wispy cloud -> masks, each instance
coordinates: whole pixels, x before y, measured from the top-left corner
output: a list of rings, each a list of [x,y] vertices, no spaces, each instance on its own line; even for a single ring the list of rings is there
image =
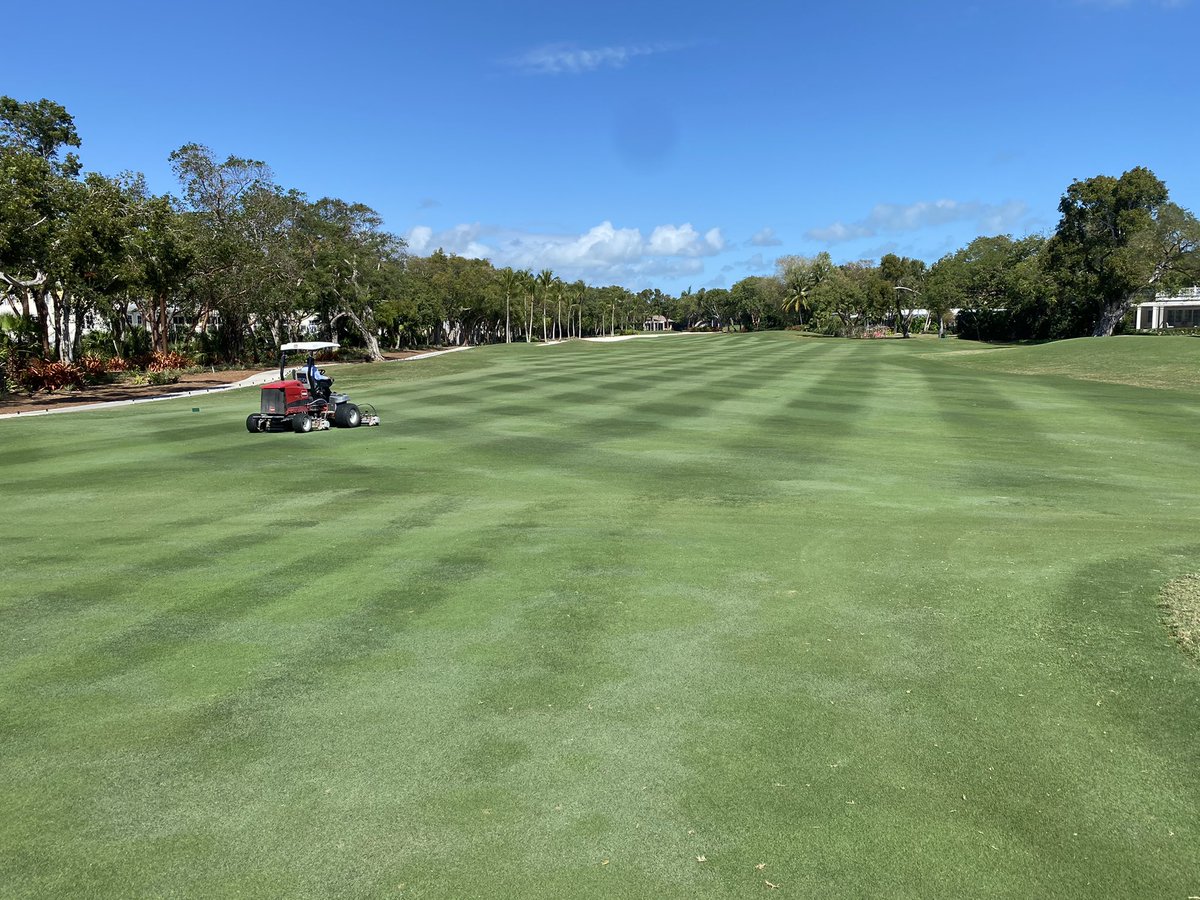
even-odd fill
[[[513,66],[532,74],[579,74],[605,68],[622,68],[634,59],[680,49],[680,44],[655,43],[589,48],[582,48],[567,44],[550,44],[532,49],[509,61]]]
[[[734,262],[722,267],[721,272],[741,271],[768,272],[774,268],[774,262],[765,258],[762,253],[755,253],[750,258]]]
[[[998,233],[1010,230],[1026,216],[1029,207],[1022,201],[1008,201],[998,205],[972,201],[937,200],[919,202],[907,205],[882,204],[876,205],[865,218],[847,223],[839,221],[826,226],[809,230],[805,235],[809,239],[830,244],[891,233],[908,232],[955,222],[974,221],[983,232]]]
[[[690,223],[658,225],[646,237],[639,228],[618,228],[607,220],[580,234],[544,234],[479,224],[463,224],[437,233],[427,226],[415,227],[405,236],[412,254],[425,255],[439,249],[465,257],[490,259],[497,267],[509,266],[534,270],[549,268],[568,280],[580,278],[592,281],[622,283],[637,278],[688,275],[704,271],[703,258],[713,256],[726,249],[727,243],[718,227],[700,233]]]
[[[748,242],[747,246],[764,247],[781,246],[783,242],[776,235],[773,228],[766,226],[761,229],[752,236]]]

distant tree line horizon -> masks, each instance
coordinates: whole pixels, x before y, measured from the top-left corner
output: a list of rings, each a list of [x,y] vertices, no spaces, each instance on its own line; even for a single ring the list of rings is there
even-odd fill
[[[306,194],[277,184],[266,162],[232,156],[220,160],[204,144],[186,143],[169,156],[181,193],[155,195],[138,172],[110,176],[84,171],[75,152],[82,143],[68,110],[50,100],[24,102],[0,96],[0,296],[14,312],[0,318],[0,354],[72,361],[86,353],[116,355],[181,350],[212,364],[265,358],[282,342],[312,335],[361,346],[367,358],[378,359],[385,348],[533,340],[637,331],[652,316],[663,316],[677,328],[740,329],[801,328],[834,335],[863,336],[887,327],[907,337],[913,328],[944,330],[955,309],[961,335],[982,340],[1030,340],[1113,334],[1138,300],[1200,280],[1200,224],[1192,213],[1170,201],[1167,188],[1148,168],[1136,167],[1117,177],[1100,175],[1068,185],[1059,205],[1061,219],[1052,236],[982,236],[932,264],[899,255],[837,264],[828,253],[780,256],[773,275],[745,277],[730,287],[668,292],[566,282],[547,267],[536,273],[443,253],[413,257],[401,237],[384,230],[381,215],[363,203]]]

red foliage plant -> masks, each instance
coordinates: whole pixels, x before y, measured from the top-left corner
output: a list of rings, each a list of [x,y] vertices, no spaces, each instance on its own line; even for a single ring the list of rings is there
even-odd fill
[[[187,368],[192,364],[189,358],[183,354],[173,351],[155,351],[151,356],[146,366],[147,372],[160,372]]]
[[[22,370],[19,376],[21,383],[30,391],[44,390],[55,391],[67,387],[82,387],[85,382],[85,371],[72,363],[34,359]]]
[[[78,366],[88,378],[94,380],[106,374],[109,370],[107,361],[101,358],[93,356],[85,355],[78,360]]]

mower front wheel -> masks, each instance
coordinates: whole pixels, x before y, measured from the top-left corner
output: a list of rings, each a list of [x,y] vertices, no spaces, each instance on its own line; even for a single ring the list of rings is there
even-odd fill
[[[359,409],[355,404],[348,402],[337,405],[334,414],[334,424],[339,427],[350,428],[358,427],[361,423],[361,414]]]
[[[262,429],[260,422],[261,418],[259,414],[252,414],[247,417],[246,424],[247,430],[252,433],[259,433]]]
[[[309,433],[312,429],[313,425],[311,417],[306,414],[298,414],[292,417],[292,430],[296,433]]]

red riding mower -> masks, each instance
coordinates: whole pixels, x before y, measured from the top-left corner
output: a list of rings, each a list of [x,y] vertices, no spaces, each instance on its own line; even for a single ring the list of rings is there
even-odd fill
[[[373,407],[365,404],[361,407],[349,401],[347,395],[331,391],[333,380],[316,366],[314,353],[321,350],[336,349],[339,344],[330,342],[298,342],[284,344],[280,349],[280,379],[262,386],[260,412],[249,415],[245,424],[249,432],[288,431],[306,433],[315,430],[326,430],[333,426],[352,428],[362,425],[380,425],[380,420]],[[285,365],[288,352],[308,352],[308,358],[303,368],[293,368],[290,378],[285,378]]]

